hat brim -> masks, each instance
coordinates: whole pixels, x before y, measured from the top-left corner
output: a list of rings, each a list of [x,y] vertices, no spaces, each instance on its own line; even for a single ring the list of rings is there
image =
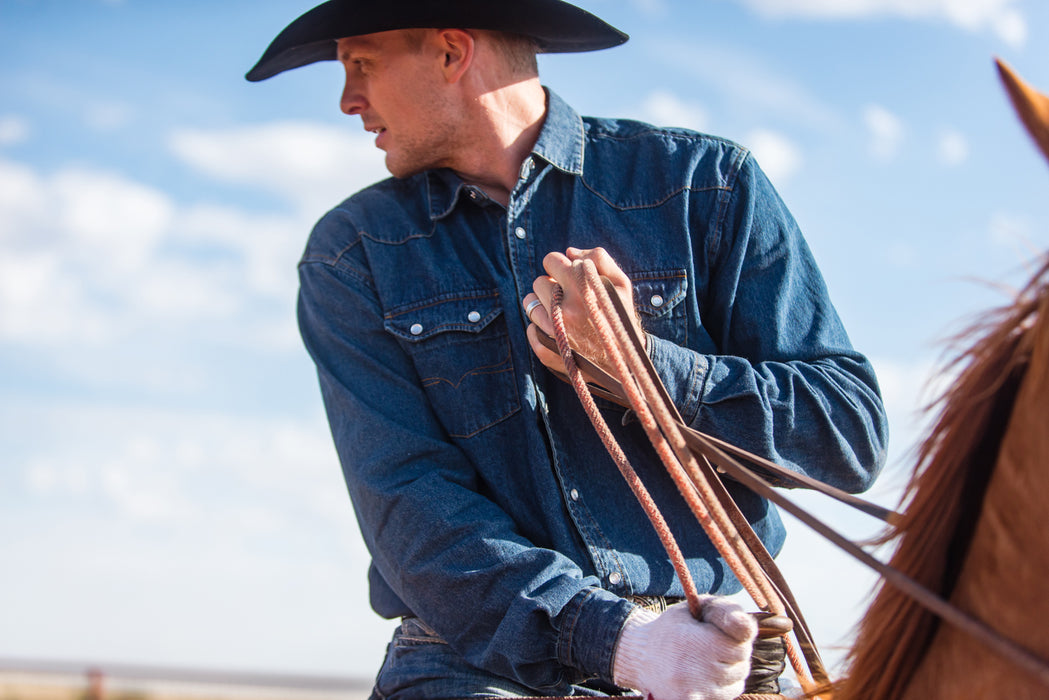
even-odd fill
[[[510,32],[532,37],[541,53],[584,52],[614,47],[628,40],[629,36],[589,13],[562,0],[458,0],[452,3],[433,0],[387,0],[383,2],[363,2],[359,0],[328,0],[292,22],[275,38],[258,62],[246,75],[247,80],[257,82],[288,70],[320,61],[336,59],[336,41],[341,38],[400,29],[456,27]]]

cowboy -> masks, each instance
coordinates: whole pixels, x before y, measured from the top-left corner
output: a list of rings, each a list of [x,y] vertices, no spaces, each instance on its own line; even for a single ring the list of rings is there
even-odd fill
[[[371,561],[370,602],[380,616],[401,620],[375,684],[374,698],[615,695],[635,689],[659,699],[736,697],[745,687],[754,632],[753,619],[725,597],[740,585],[684,505],[631,414],[610,403],[601,405],[614,433],[665,514],[699,589],[709,592],[699,621],[680,603],[683,586],[632,494],[614,469],[570,388],[547,369],[563,369],[560,358],[537,341],[539,329],[549,334],[553,284],[570,289],[573,262],[590,259],[637,315],[648,353],[680,413],[695,427],[849,491],[864,490],[884,460],[886,421],[873,369],[849,341],[797,225],[748,151],[723,139],[623,120],[582,118],[539,81],[535,54],[606,49],[627,41],[627,35],[562,0],[385,0],[329,0],[300,17],[280,33],[246,77],[254,82],[315,61],[338,60],[346,71],[341,111],[361,117],[393,176],[349,197],[317,222],[300,263],[299,328],[316,367],[335,444]],[[774,507],[731,481],[727,488],[768,549],[779,551],[785,531]],[[568,292],[563,307],[570,338],[603,361],[578,297]]]

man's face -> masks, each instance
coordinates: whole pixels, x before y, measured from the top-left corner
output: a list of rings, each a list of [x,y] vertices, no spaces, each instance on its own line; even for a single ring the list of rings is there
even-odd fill
[[[391,31],[341,39],[338,43],[337,55],[346,72],[346,81],[340,104],[343,113],[361,116],[364,129],[377,134],[375,145],[386,152],[386,167],[396,177],[406,177],[429,168],[449,166],[457,149],[455,124],[457,115],[441,71],[441,58],[428,32],[410,34],[406,31]]]

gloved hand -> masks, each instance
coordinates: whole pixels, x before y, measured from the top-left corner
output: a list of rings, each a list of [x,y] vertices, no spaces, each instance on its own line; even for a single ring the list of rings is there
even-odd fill
[[[625,624],[616,647],[613,668],[614,683],[640,691],[647,697],[656,700],[731,700],[742,694],[749,671],[752,645],[758,628],[754,619],[733,601],[723,597],[702,596],[702,621],[694,620],[685,602],[672,606],[659,615],[640,608],[631,613]]]

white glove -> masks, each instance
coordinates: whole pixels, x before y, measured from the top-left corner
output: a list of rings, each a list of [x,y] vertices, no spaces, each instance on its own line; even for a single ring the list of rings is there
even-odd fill
[[[702,622],[693,619],[685,602],[673,605],[660,615],[639,608],[631,613],[624,626],[617,644],[613,666],[614,681],[617,685],[641,691],[646,697],[656,700],[731,700],[742,694],[749,671],[752,646],[758,628],[753,618],[734,602],[724,597],[702,596]]]

